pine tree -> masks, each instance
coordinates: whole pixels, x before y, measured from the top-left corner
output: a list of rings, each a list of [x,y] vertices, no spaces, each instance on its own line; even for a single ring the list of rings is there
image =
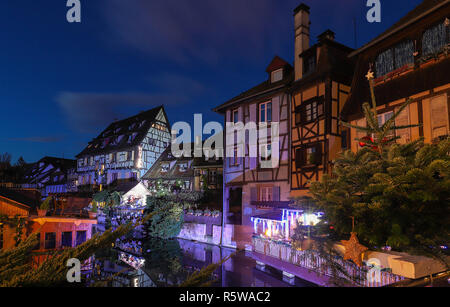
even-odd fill
[[[365,102],[362,107],[367,123],[367,127],[353,125],[345,122],[341,122],[342,125],[348,128],[352,128],[362,132],[367,133],[367,137],[363,139],[356,139],[356,140],[369,146],[376,150],[379,154],[383,153],[384,148],[393,144],[401,137],[392,136],[399,130],[417,127],[421,125],[414,125],[396,126],[395,122],[399,115],[413,102],[409,99],[395,111],[392,117],[382,125],[379,123],[378,118],[377,104],[374,89],[374,75],[372,71],[369,71],[366,77],[369,81],[372,104]]]
[[[450,222],[449,200],[450,196],[450,139],[445,140],[438,144],[431,145],[419,140],[403,145],[395,144],[396,137],[386,138],[396,130],[414,126],[399,127],[394,125],[395,119],[410,102],[405,103],[394,115],[392,119],[382,126],[378,125],[375,99],[373,91],[373,80],[369,78],[373,102],[372,109],[365,103],[364,110],[368,125],[367,127],[346,126],[375,135],[373,142],[356,153],[349,151],[344,152],[335,162],[332,176],[324,175],[322,181],[311,184],[311,192],[320,208],[325,214],[323,220],[329,222],[321,228],[323,232],[338,240],[347,238],[352,229],[352,216],[357,221],[355,230],[363,244],[373,250],[389,246],[395,250],[434,257],[449,265],[440,246],[448,244],[450,236],[448,226]]]

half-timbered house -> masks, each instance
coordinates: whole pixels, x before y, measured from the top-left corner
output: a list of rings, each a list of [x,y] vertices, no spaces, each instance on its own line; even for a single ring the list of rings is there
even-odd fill
[[[216,154],[211,154],[211,158],[201,157],[194,157],[193,145],[190,157],[175,157],[170,147],[166,150],[142,178],[145,185],[149,188],[151,192],[155,193],[158,186],[164,187],[170,189],[175,187],[184,191],[194,191],[198,192],[208,190],[216,191],[222,189],[223,163],[223,158],[217,158]]]
[[[362,110],[362,103],[370,101],[369,84],[365,77],[370,69],[375,75],[375,94],[378,106],[379,122],[383,124],[392,117],[394,111],[400,107],[407,99],[412,99],[412,103],[396,120],[396,126],[421,125],[420,127],[400,130],[396,131],[399,143],[406,143],[423,137],[428,144],[449,137],[450,69],[450,0],[425,0],[418,6],[386,31],[364,46],[353,52],[350,56],[357,59],[357,63],[350,96],[341,115],[348,121],[361,127],[366,125]],[[357,151],[360,146],[356,139],[366,136],[353,128],[348,136],[352,151]]]
[[[318,36],[317,43],[310,47],[310,8],[303,3],[294,10],[295,22],[295,78],[290,91],[292,99],[291,108],[291,181],[291,197],[307,196],[311,181],[319,181],[323,174],[331,171],[332,162],[341,150],[346,147],[345,141],[346,137],[339,124],[340,113],[343,108],[349,93],[353,73],[354,63],[348,56],[352,49],[335,41],[335,35],[330,29]]]
[[[28,166],[24,176],[25,182],[22,186],[24,188],[34,188],[40,191],[43,198],[47,197],[49,194],[58,193],[68,193],[77,191],[75,172],[76,172],[76,160],[51,157],[45,157],[38,161]]]
[[[267,126],[267,140],[261,136],[265,134],[260,129],[255,136],[249,129],[245,129],[244,136],[238,139],[234,130],[225,129],[225,147],[235,147],[231,156],[228,149],[224,163],[224,194],[223,198],[224,212],[225,234],[233,232],[237,235],[238,231],[230,230],[239,228],[241,233],[251,237],[253,227],[251,220],[253,216],[268,213],[275,210],[288,201],[290,187],[289,182],[289,175],[290,171],[289,158],[290,96],[286,93],[293,78],[293,67],[286,61],[276,56],[267,68],[267,80],[232,99],[213,110],[224,115],[226,123],[241,124],[249,128],[251,124],[259,128],[260,124]],[[272,133],[272,127],[278,124],[279,136],[277,141]],[[270,160],[277,165],[268,168],[264,163]],[[235,144],[226,144],[229,139],[235,139]],[[239,241],[235,238],[229,238],[224,241],[230,240]],[[234,242],[224,243],[233,246]],[[242,238],[243,243],[249,238]]]
[[[77,161],[78,186],[92,186],[97,187],[101,185],[109,185],[118,181],[130,180],[131,181],[139,181],[144,174],[148,171],[155,162],[171,143],[171,136],[170,125],[163,106],[139,114],[121,121],[113,123],[96,138],[90,142],[86,148],[77,156],[78,162]]]

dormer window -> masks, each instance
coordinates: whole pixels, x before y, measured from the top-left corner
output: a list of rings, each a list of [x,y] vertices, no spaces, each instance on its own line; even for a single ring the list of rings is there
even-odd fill
[[[167,163],[163,164],[161,166],[161,172],[163,173],[167,173],[169,171],[170,165]]]
[[[272,72],[271,73],[271,83],[279,82],[279,81],[283,80],[283,69],[279,69],[277,70],[276,70]]]
[[[180,172],[186,172],[188,167],[188,164],[186,163],[182,163],[184,164],[180,164],[179,167]]]

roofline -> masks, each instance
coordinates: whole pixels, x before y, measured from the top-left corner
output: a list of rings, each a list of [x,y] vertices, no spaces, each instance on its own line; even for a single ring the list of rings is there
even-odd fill
[[[402,25],[392,30],[378,38],[373,40],[362,47],[351,53],[350,53],[348,57],[353,57],[359,54],[383,40],[391,36],[396,33],[426,16],[432,13],[442,7],[450,3],[450,0],[447,0],[443,2],[425,12]]]
[[[282,84],[276,87],[254,94],[250,96],[241,98],[236,100],[232,100],[220,106],[213,109],[214,112],[219,113],[225,113],[223,112],[219,111],[225,109],[235,104],[240,103],[247,100],[250,100],[261,95],[282,89],[282,88],[289,87],[289,81],[288,83]]]
[[[18,204],[14,206],[21,208],[19,209],[30,210],[31,208],[31,207],[22,203],[19,202],[11,199],[7,197],[0,195],[0,197],[8,200],[16,204]],[[24,207],[26,208],[23,208]]]

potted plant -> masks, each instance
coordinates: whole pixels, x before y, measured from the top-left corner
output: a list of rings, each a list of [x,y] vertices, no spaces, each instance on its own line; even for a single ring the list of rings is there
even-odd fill
[[[89,212],[89,218],[92,219],[96,219],[97,217],[98,209],[97,202],[94,201],[92,204],[92,207],[90,211]]]
[[[46,216],[48,211],[50,208],[50,203],[52,199],[52,197],[50,196],[48,197],[47,197],[37,210],[38,212],[38,216],[40,217],[44,217]]]

